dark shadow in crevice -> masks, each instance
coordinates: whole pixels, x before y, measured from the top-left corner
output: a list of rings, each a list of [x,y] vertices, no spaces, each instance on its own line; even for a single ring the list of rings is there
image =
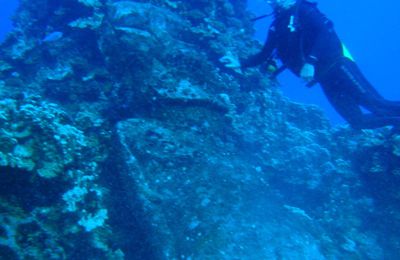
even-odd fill
[[[109,191],[109,195],[107,199],[108,210],[109,216],[108,223],[112,228],[114,236],[114,246],[113,250],[120,249],[124,252],[126,259],[162,259],[159,245],[160,241],[157,242],[149,219],[144,210],[143,200],[140,200],[134,178],[134,173],[131,173],[123,160],[124,156],[116,148],[109,159],[102,167],[101,182]]]
[[[10,167],[0,167],[1,178],[0,179],[0,197],[7,201],[19,206],[25,210],[30,211],[37,207],[46,207],[58,202],[64,191],[65,183],[55,179],[45,179],[32,172]]]

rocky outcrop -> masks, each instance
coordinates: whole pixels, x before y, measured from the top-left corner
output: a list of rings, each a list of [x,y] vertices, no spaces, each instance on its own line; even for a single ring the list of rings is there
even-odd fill
[[[371,131],[354,131],[346,127],[332,128],[317,107],[293,103],[284,98],[274,84],[258,70],[252,69],[239,74],[226,69],[217,60],[228,51],[245,56],[261,47],[251,39],[252,31],[244,1],[159,1],[41,0],[23,1],[15,17],[15,29],[2,45],[0,65],[0,181],[0,206],[3,213],[0,218],[0,256],[10,259],[26,258],[51,259],[295,259],[357,258],[377,259],[398,257],[397,229],[387,233],[386,227],[395,223],[399,216],[397,186],[400,168],[399,136],[386,129]]]

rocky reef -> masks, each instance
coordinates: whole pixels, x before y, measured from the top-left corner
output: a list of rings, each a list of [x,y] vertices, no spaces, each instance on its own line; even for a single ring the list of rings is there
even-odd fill
[[[217,60],[228,51],[245,56],[258,50],[261,46],[252,39],[251,14],[246,11],[246,1],[210,0],[185,1],[175,0],[126,1],[101,0],[22,0],[14,19],[15,27],[0,48],[0,259],[395,259],[400,257],[399,224],[400,137],[387,128],[371,131],[357,131],[344,126],[332,128],[317,107],[294,103],[282,96],[278,87],[257,69],[250,69],[241,74],[225,69]]]

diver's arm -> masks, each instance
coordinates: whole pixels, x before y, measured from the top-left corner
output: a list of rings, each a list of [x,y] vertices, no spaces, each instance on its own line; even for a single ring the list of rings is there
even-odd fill
[[[276,45],[276,41],[275,30],[273,26],[270,27],[267,38],[262,50],[258,53],[243,60],[240,60],[240,66],[242,69],[245,68],[254,67],[263,63],[271,59],[271,57]]]

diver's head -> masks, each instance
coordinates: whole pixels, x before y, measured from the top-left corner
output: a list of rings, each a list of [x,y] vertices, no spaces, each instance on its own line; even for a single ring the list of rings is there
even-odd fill
[[[297,0],[268,0],[267,2],[275,9],[284,9],[286,10],[290,8],[294,5],[295,5],[296,1]]]

